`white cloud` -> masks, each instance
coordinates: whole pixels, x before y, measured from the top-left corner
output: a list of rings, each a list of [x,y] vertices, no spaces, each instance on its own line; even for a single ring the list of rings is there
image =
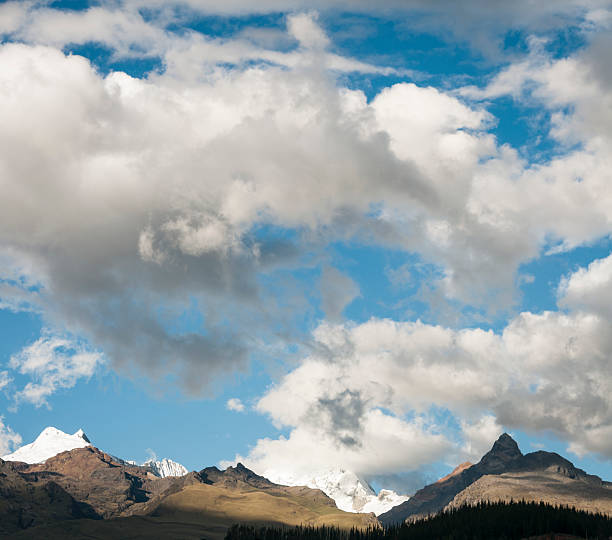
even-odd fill
[[[353,444],[339,440],[324,427],[317,428],[315,424],[316,419],[325,421],[325,417],[312,418],[312,424],[301,425],[292,430],[288,438],[270,439],[260,439],[247,456],[236,456],[235,460],[240,461],[261,474],[275,476],[291,473],[296,475],[316,473],[329,468],[340,468],[368,475],[374,475],[410,469],[417,469],[422,465],[442,457],[447,453],[451,446],[444,436],[429,429],[419,421],[407,422],[374,409],[364,414],[362,421],[360,439]]]
[[[11,383],[13,379],[9,376],[8,371],[1,371],[0,374],[0,391]]]
[[[7,455],[13,451],[20,445],[22,441],[22,437],[18,434],[13,431],[10,427],[4,424],[4,418],[0,415],[0,455]]]
[[[59,389],[73,387],[78,379],[91,377],[102,362],[102,354],[95,352],[91,352],[65,338],[49,335],[45,335],[30,345],[25,347],[17,354],[11,357],[9,366],[14,370],[33,379],[25,385],[23,389],[16,392],[14,396],[16,403],[27,402],[31,403],[38,407],[45,405],[49,407],[48,398]]]
[[[244,412],[245,410],[245,406],[243,402],[238,398],[230,398],[226,403],[226,408],[231,411],[240,412]]]
[[[496,417],[490,414],[486,414],[475,421],[471,422],[465,420],[461,420],[461,429],[465,439],[465,442],[461,449],[466,459],[474,463],[480,460],[483,455],[490,450],[495,440],[502,434],[503,430],[502,426],[498,423]]]
[[[310,49],[314,49],[323,50],[330,44],[330,40],[316,21],[317,17],[317,13],[301,13],[288,16],[287,23],[287,27],[290,34],[297,39],[301,46]]]
[[[254,40],[245,32],[224,38],[211,37],[195,31],[174,33],[166,29],[170,24],[181,25],[185,18],[168,9],[145,19],[134,3],[117,3],[91,7],[85,10],[61,10],[37,6],[32,3],[8,3],[0,12],[0,28],[17,41],[60,48],[77,44],[98,43],[108,47],[112,52],[112,59],[129,58],[160,58],[166,73],[175,77],[200,79],[208,77],[217,64],[260,62],[292,67],[312,63],[311,52],[318,50],[317,61],[333,70],[342,72],[393,73],[393,69],[372,65],[332,53],[322,53],[329,41],[318,23],[316,12],[290,14],[287,18],[287,37],[296,40],[302,45],[302,49],[280,50],[274,46],[286,44],[277,40],[271,41]]]
[[[562,280],[559,286],[558,293],[561,305],[575,309],[580,309],[597,313],[612,320],[612,307],[610,300],[612,293],[612,254],[607,257],[591,262],[588,267],[579,269]]]
[[[423,259],[440,267],[443,278],[434,284],[445,299],[496,310],[508,309],[515,299],[516,272],[520,264],[537,256],[551,238],[565,249],[592,241],[611,233],[609,175],[612,168],[606,107],[612,92],[598,39],[573,57],[552,61],[537,50],[500,88],[524,98],[520,81],[535,85],[527,98],[575,111],[560,115],[553,127],[558,141],[571,130],[584,143],[582,148],[531,167],[511,146],[499,146],[489,131],[493,119],[482,104],[469,103],[454,93],[403,82],[383,90],[368,103],[363,93],[344,88],[327,73],[340,63],[347,69],[380,69],[327,53],[321,68],[311,70],[312,48],[326,48],[328,39],[312,14],[289,15],[289,29],[305,46],[288,51],[260,48],[244,36],[215,39],[195,33],[173,35],[161,23],[173,14],[161,9],[159,21],[144,21],[135,9],[104,6],[81,13],[42,9],[20,18],[13,3],[7,29],[20,25],[12,37],[50,44],[54,47],[7,43],[0,48],[0,141],[0,249],[7,254],[1,277],[25,274],[27,285],[1,284],[2,305],[32,308],[42,313],[48,325],[85,338],[112,359],[116,367],[145,369],[155,379],[171,373],[193,394],[209,388],[215,378],[246,365],[249,351],[266,337],[295,334],[289,323],[306,301],[282,305],[262,288],[260,277],[272,268],[294,268],[300,253],[350,238],[420,253]],[[139,80],[119,72],[102,76],[83,58],[56,50],[68,41],[92,39],[113,45],[117,54],[160,54],[167,70]],[[382,324],[377,329],[394,339],[403,333],[438,336],[443,340],[466,339],[503,347],[489,332],[463,332],[417,324],[395,330]],[[182,314],[194,300],[203,316],[203,328],[177,335],[168,319]],[[488,356],[483,355],[450,384],[467,389],[489,365]],[[290,240],[256,236],[261,225],[297,230]],[[494,380],[475,391],[471,408],[486,402],[500,384]],[[332,318],[337,317],[356,290],[348,290],[325,307]],[[412,406],[427,407],[425,389],[413,388]],[[318,334],[335,331],[350,347],[353,338],[323,325]],[[530,14],[544,22],[551,8],[537,8]],[[553,10],[567,12],[581,3],[565,2]],[[430,365],[412,368],[434,376],[438,373]],[[575,315],[567,324],[587,325]],[[226,9],[248,9],[235,2]]]
[[[288,438],[261,439],[247,456],[236,456],[258,470],[281,474],[295,469],[308,474],[327,467],[342,466],[364,475],[382,475],[417,469],[438,459],[477,461],[504,429],[552,433],[568,442],[570,451],[580,455],[589,452],[611,457],[612,403],[612,381],[609,375],[609,358],[612,353],[612,319],[582,310],[563,312],[520,313],[498,334],[476,328],[457,330],[427,324],[374,319],[361,324],[323,324],[315,330],[316,350],[261,397],[256,408],[279,426],[291,429]],[[592,293],[609,298],[609,279],[599,279],[607,258],[575,272],[564,283],[588,283]],[[447,411],[461,429],[455,433],[446,426],[439,436],[441,426],[435,411]],[[301,454],[294,450],[300,445],[310,450]]]

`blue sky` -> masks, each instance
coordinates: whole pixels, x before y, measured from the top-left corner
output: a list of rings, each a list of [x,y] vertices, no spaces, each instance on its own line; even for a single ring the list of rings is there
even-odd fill
[[[574,0],[536,7],[527,1],[496,7],[473,0],[457,11],[454,3],[384,2],[372,7],[358,2],[224,2],[121,0],[94,2],[3,2],[0,6],[0,112],[5,120],[0,128],[0,181],[4,195],[0,208],[0,451],[31,441],[48,424],[72,433],[81,426],[99,448],[128,459],[169,456],[192,469],[239,459],[261,473],[279,478],[341,466],[362,474],[378,486],[409,491],[461,461],[478,459],[503,430],[513,433],[525,452],[544,447],[564,454],[588,471],[611,479],[612,293],[610,151],[612,80],[606,58],[612,14],[609,2]]]

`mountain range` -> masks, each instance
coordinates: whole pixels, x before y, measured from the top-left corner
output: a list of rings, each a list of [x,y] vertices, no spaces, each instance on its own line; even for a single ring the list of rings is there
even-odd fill
[[[348,528],[378,526],[378,522],[372,514],[347,513],[338,509],[333,500],[320,491],[304,487],[289,487],[275,484],[239,464],[224,471],[211,467],[181,476],[158,477],[149,467],[129,464],[90,445],[58,453],[42,463],[30,464],[22,462],[0,460],[0,537],[7,538],[126,538],[201,538],[222,539],[227,529],[235,522],[276,525],[330,525]]]
[[[335,501],[337,507],[347,512],[368,513],[380,514],[405,501],[409,497],[400,495],[390,490],[383,490],[377,495],[365,480],[353,472],[340,469],[332,469],[313,475],[298,476],[275,473],[271,471],[265,475],[278,484],[290,486],[305,486],[315,489],[319,489]],[[1,457],[6,461],[18,461],[30,464],[41,463],[61,452],[91,446],[91,443],[81,428],[71,436],[54,427],[46,427],[34,442],[23,446],[11,454]],[[124,460],[113,455],[114,461],[129,465],[141,465],[160,478],[171,476],[184,476],[189,472],[186,467],[168,458],[148,460],[140,464],[132,460]]]
[[[43,463],[48,459],[60,453],[90,446],[91,442],[81,428],[72,435],[65,433],[58,429],[50,426],[44,429],[34,441],[21,447],[12,453],[0,457],[5,461],[13,461],[31,464]],[[182,476],[188,473],[187,469],[182,465],[168,458],[164,458],[160,460],[150,459],[141,465],[149,468],[155,475],[163,478],[169,476]],[[114,456],[115,461],[131,465],[138,465],[135,461],[121,459]]]
[[[510,435],[503,433],[477,464],[463,463],[448,475],[418,491],[410,499],[383,491],[377,495],[365,481],[350,471],[334,469],[315,477],[290,478],[288,483],[303,482],[312,486],[283,484],[259,475],[240,464],[223,470],[210,466],[196,472],[187,472],[183,466],[171,460],[152,460],[140,465],[117,458],[94,447],[81,429],[71,436],[53,428],[46,428],[34,442],[0,459],[0,536],[11,538],[62,538],[71,537],[104,538],[223,538],[228,527],[234,523],[262,525],[332,525],[347,528],[375,527],[414,520],[463,505],[473,505],[481,501],[542,501],[612,515],[612,484],[583,471],[558,454],[544,451],[523,454]],[[384,502],[380,506],[397,503],[376,518],[374,510],[377,499]],[[317,485],[336,494],[337,502],[326,495]],[[342,510],[350,504],[352,512]]]

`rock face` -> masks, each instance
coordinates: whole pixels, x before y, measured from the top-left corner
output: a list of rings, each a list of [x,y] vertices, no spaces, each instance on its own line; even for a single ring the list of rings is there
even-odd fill
[[[549,502],[553,504],[568,504],[579,508],[612,514],[612,485],[575,467],[572,463],[555,453],[540,451],[523,455],[514,440],[507,434],[503,434],[494,444],[491,450],[476,464],[453,473],[435,483],[422,488],[408,501],[379,516],[382,524],[390,524],[418,518],[449,508],[486,500],[528,500]]]

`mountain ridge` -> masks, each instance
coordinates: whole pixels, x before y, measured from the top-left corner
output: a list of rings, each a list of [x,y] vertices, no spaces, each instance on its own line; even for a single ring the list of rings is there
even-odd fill
[[[605,512],[612,513],[612,484],[609,483],[574,466],[570,461],[555,453],[540,450],[529,454],[522,454],[516,442],[509,434],[504,433],[495,442],[490,451],[485,454],[478,463],[446,477],[417,491],[410,499],[379,516],[381,523],[388,525],[427,516],[460,504],[473,504],[482,500],[508,500],[513,498],[511,488],[522,478],[522,497],[533,501],[538,498],[529,494],[534,493],[546,502],[547,497],[559,502],[564,500],[563,493],[573,488],[582,493],[595,492],[602,502],[599,508]],[[574,505],[589,507],[587,499],[574,498]],[[463,493],[479,481],[481,482],[469,492]],[[502,490],[499,481],[503,481],[506,491]],[[489,479],[480,481],[484,477]]]
[[[9,537],[22,529],[29,531],[28,536],[50,538],[63,538],[61,529],[74,531],[73,537],[89,537],[98,531],[102,538],[116,535],[116,530],[146,533],[146,537],[183,538],[201,538],[203,530],[210,539],[222,540],[227,528],[234,522],[270,523],[276,525],[331,525],[349,528],[380,526],[374,515],[346,513],[338,509],[333,501],[321,491],[302,486],[284,486],[276,484],[240,464],[222,471],[215,467],[209,467],[180,476],[159,477],[148,467],[123,461],[89,444],[84,447],[63,451],[41,463],[30,463],[0,460],[0,470],[3,480],[0,490],[0,536]]]

